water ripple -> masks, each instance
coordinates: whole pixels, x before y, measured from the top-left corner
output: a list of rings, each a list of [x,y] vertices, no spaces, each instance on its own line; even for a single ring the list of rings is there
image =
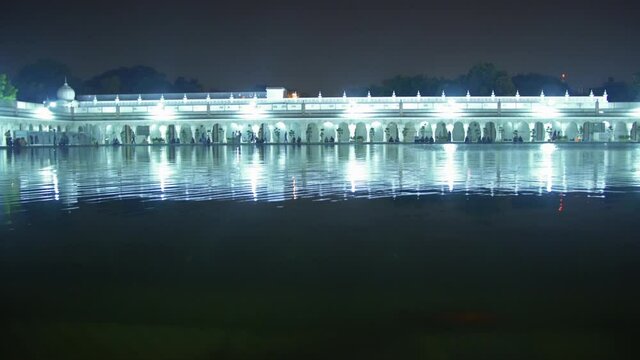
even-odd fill
[[[298,199],[329,201],[356,198],[373,198],[444,195],[457,193],[496,196],[520,194],[525,195],[578,192],[594,195],[621,192],[637,192],[640,186],[640,148],[637,144],[493,145],[476,146],[460,145],[390,145],[278,146],[241,146],[117,147],[56,149],[44,148],[23,149],[19,151],[0,150],[0,202],[6,209],[33,202],[58,201],[71,207],[81,202],[91,203],[127,199],[191,201],[229,200],[238,201],[280,201]]]

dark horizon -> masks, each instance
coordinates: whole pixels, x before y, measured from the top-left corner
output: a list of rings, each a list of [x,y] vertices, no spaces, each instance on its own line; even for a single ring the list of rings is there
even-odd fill
[[[531,7],[505,2],[481,2],[457,1],[444,4],[413,4],[403,1],[386,4],[375,1],[358,1],[304,5],[286,1],[263,3],[248,1],[238,5],[218,5],[190,1],[163,3],[142,1],[131,4],[104,2],[88,5],[84,2],[68,2],[63,7],[32,0],[8,5],[0,16],[0,29],[5,35],[0,40],[0,71],[14,76],[21,67],[42,58],[52,58],[70,66],[74,76],[85,80],[104,71],[122,66],[149,65],[173,78],[180,76],[198,79],[206,88],[239,91],[261,84],[291,88],[310,93],[342,93],[343,89],[367,86],[399,74],[455,77],[479,62],[491,62],[512,74],[535,72],[556,76],[566,72],[567,82],[576,88],[598,86],[611,77],[621,81],[630,81],[632,75],[640,70],[640,50],[633,41],[640,33],[637,6],[620,1],[603,2],[538,2]]]

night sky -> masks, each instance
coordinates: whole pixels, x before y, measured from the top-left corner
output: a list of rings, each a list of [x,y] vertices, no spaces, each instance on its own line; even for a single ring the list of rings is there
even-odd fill
[[[20,67],[39,58],[53,58],[69,65],[76,76],[87,78],[111,68],[141,64],[152,66],[172,77],[180,75],[197,78],[208,88],[239,90],[260,84],[279,85],[311,92],[341,93],[343,88],[369,85],[397,74],[411,75],[421,73],[440,76],[454,76],[465,72],[471,65],[480,61],[492,62],[513,74],[520,72],[540,72],[556,76],[565,71],[573,87],[599,85],[611,75],[619,80],[630,80],[631,74],[640,71],[640,6],[630,1],[611,0],[589,1],[468,1],[412,2],[400,0],[376,1],[255,1],[199,2],[187,0],[163,1],[44,1],[21,0],[2,5],[0,12],[0,71],[14,75]]]

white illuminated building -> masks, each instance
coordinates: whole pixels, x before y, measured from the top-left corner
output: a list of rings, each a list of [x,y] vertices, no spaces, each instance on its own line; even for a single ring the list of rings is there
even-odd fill
[[[470,94],[463,96],[410,96],[350,97],[346,93],[338,97],[323,97],[320,92],[317,97],[304,98],[289,95],[284,88],[268,88],[258,93],[126,94],[76,96],[75,91],[65,82],[58,92],[58,100],[42,104],[19,102],[0,103],[0,129],[3,134],[0,145],[6,145],[7,138],[22,139],[26,145],[54,145],[64,136],[70,144],[161,144],[210,142],[215,144],[236,143],[290,143],[299,139],[301,143],[346,143],[397,142],[410,143],[432,138],[436,142],[476,142],[483,138],[493,142],[508,142],[521,137],[523,142],[546,142],[552,140],[561,142],[638,141],[638,124],[640,120],[640,103],[614,103],[608,101],[606,92],[599,96],[550,96],[542,94],[538,96],[474,96]]]

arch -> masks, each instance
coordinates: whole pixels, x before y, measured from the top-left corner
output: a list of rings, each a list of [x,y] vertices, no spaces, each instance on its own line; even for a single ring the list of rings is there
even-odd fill
[[[398,139],[398,127],[396,123],[395,122],[391,122],[386,126],[385,131],[385,137],[384,141],[388,141],[392,139],[394,140],[392,141],[397,141]]]
[[[524,143],[525,142],[530,142],[531,140],[531,134],[529,126],[527,122],[523,121],[520,121],[516,127],[513,132],[514,136],[521,137]]]
[[[534,127],[532,134],[532,141],[539,142],[541,142],[545,140],[546,134],[546,130],[543,123],[539,121],[535,122]]]
[[[461,142],[465,140],[465,134],[464,127],[463,123],[458,121],[454,123],[452,133],[452,141],[455,142]]]
[[[448,135],[446,125],[444,122],[438,122],[436,125],[434,137],[436,142],[447,142],[448,140]]]
[[[384,130],[380,124],[379,122],[374,122],[369,129],[369,141],[372,142],[383,142],[384,140]]]
[[[297,142],[296,141],[299,136],[302,140],[302,135],[300,123],[294,122],[288,128],[288,135],[287,140],[291,143]]]
[[[511,123],[512,122],[504,122],[501,126],[499,130],[500,134],[500,140],[503,141],[512,141],[513,139],[513,127]]]
[[[593,131],[593,127],[591,122],[584,122],[582,128],[581,135],[582,133],[582,141],[590,141],[592,140],[592,136],[591,136]]]
[[[567,141],[571,141],[569,142],[575,141],[578,139],[579,131],[577,123],[572,121],[567,126],[564,132],[564,136],[566,136]]]
[[[403,138],[403,142],[414,142],[417,134],[415,126],[413,122],[409,122],[405,123],[404,128],[402,132]]]
[[[481,138],[482,134],[481,128],[479,123],[477,121],[473,121],[469,123],[469,126],[467,130],[467,137],[469,138],[470,142],[479,142]]]
[[[194,138],[190,125],[184,124],[180,127],[178,138],[181,144],[190,144]]]
[[[319,140],[319,133],[318,126],[314,123],[309,123],[307,126],[305,133],[305,139],[307,143],[318,142]]]
[[[418,131],[418,135],[422,138],[425,137],[423,138],[427,139],[433,136],[433,134],[432,129],[430,124],[426,122],[424,122],[420,124],[420,127]]]
[[[322,126],[319,131],[319,141],[322,142],[329,141],[330,138],[333,137],[335,142],[336,136],[336,130],[334,124],[330,122],[325,122]]]
[[[336,141],[342,143],[348,143],[350,140],[350,133],[348,124],[345,122],[341,122],[343,123],[340,123],[336,132],[337,132],[337,136]]]
[[[215,143],[223,143],[225,138],[225,129],[219,124],[217,123],[213,125],[212,130],[212,142]]]
[[[496,139],[496,127],[494,122],[489,121],[485,123],[485,125],[483,129],[483,137],[489,142],[494,142]]]
[[[124,125],[120,133],[120,137],[122,145],[123,144],[131,144],[135,143],[135,134],[131,127],[128,125]]]
[[[355,135],[355,142],[359,143],[366,142],[368,141],[367,134],[366,125],[362,122],[358,122],[356,125],[355,132],[354,137]]]
[[[194,132],[193,136],[196,143],[205,143],[207,139],[207,131],[204,126],[204,125],[201,124],[196,126]]]
[[[268,125],[265,123],[261,123],[259,126],[257,137],[261,142],[267,143],[271,142],[271,132]]]
[[[627,141],[629,138],[629,132],[626,123],[620,121],[615,124],[614,131],[614,141]]]
[[[178,138],[178,135],[176,130],[176,126],[172,124],[171,124],[166,127],[165,137],[166,141],[166,143],[170,144],[174,144]]]

